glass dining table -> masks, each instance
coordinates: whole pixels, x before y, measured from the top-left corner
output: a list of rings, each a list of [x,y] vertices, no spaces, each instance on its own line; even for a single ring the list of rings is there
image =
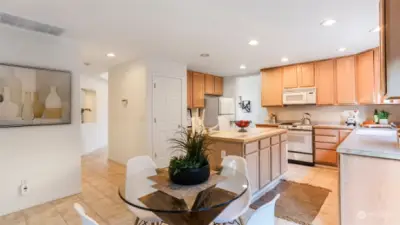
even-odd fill
[[[212,171],[209,181],[204,184],[189,186],[184,186],[173,184],[168,180],[168,173],[165,169],[157,170],[156,174],[154,169],[144,169],[137,173],[127,175],[124,185],[120,186],[119,191],[119,195],[124,202],[137,210],[150,212],[160,219],[165,223],[169,225],[209,225],[225,209],[236,201],[239,203],[240,199],[248,189],[249,184],[245,175],[235,170],[228,168],[224,168],[219,172]]]

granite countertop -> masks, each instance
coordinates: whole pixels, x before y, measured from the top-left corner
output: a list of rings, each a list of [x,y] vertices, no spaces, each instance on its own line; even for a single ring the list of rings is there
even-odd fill
[[[398,149],[397,134],[395,129],[380,129],[362,128],[358,128],[351,133],[339,146],[337,149],[337,152],[343,154],[347,154],[363,156],[380,158],[389,159],[400,160],[400,147]],[[370,133],[375,132],[375,135]]]
[[[210,134],[210,138],[214,140],[217,140],[230,142],[245,143],[252,142],[258,140],[287,132],[288,131],[284,129],[268,128],[247,128],[248,132],[244,133],[242,133],[235,131],[218,131],[211,133]]]

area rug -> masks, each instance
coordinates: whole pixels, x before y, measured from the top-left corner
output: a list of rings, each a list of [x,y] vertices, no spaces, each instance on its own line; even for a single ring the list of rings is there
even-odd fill
[[[290,181],[282,180],[275,188],[264,195],[250,206],[251,208],[256,210],[263,205],[271,201],[277,194],[281,195],[276,204],[275,215],[276,217],[297,223],[303,225],[311,225],[313,221],[316,217],[325,201],[331,191],[321,187],[317,187],[307,184],[298,183]]]

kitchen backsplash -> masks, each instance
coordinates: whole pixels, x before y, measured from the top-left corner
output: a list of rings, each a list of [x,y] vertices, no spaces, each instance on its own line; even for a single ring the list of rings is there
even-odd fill
[[[391,113],[389,120],[392,122],[400,122],[400,105],[378,105],[356,106],[306,106],[301,106],[272,107],[267,107],[268,114],[273,113],[277,115],[279,121],[298,121],[302,118],[303,114],[307,112],[311,114],[311,118],[313,123],[326,123],[343,124],[346,118],[344,111],[354,110],[358,109],[360,112],[359,117],[360,121],[372,120],[375,109],[387,111]],[[268,121],[269,117],[267,116],[265,120]]]

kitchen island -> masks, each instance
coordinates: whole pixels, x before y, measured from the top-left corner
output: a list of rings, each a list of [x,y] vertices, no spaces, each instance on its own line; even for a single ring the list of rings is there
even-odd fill
[[[376,129],[360,128],[353,131],[339,147],[337,151],[340,155],[340,205],[341,225],[389,225],[400,224],[400,196],[399,192],[400,188],[400,150],[397,145],[396,129]]]
[[[223,131],[211,133],[210,136],[213,142],[211,148],[212,152],[210,156],[210,163],[212,168],[218,168],[222,161],[222,158],[229,155],[234,155],[244,157],[248,163],[249,181],[253,194],[258,196],[264,190],[269,188],[270,184],[278,183],[279,178],[288,170],[287,149],[287,130],[283,129],[265,128],[267,129],[255,128],[251,128],[246,133],[242,133],[235,131]]]

